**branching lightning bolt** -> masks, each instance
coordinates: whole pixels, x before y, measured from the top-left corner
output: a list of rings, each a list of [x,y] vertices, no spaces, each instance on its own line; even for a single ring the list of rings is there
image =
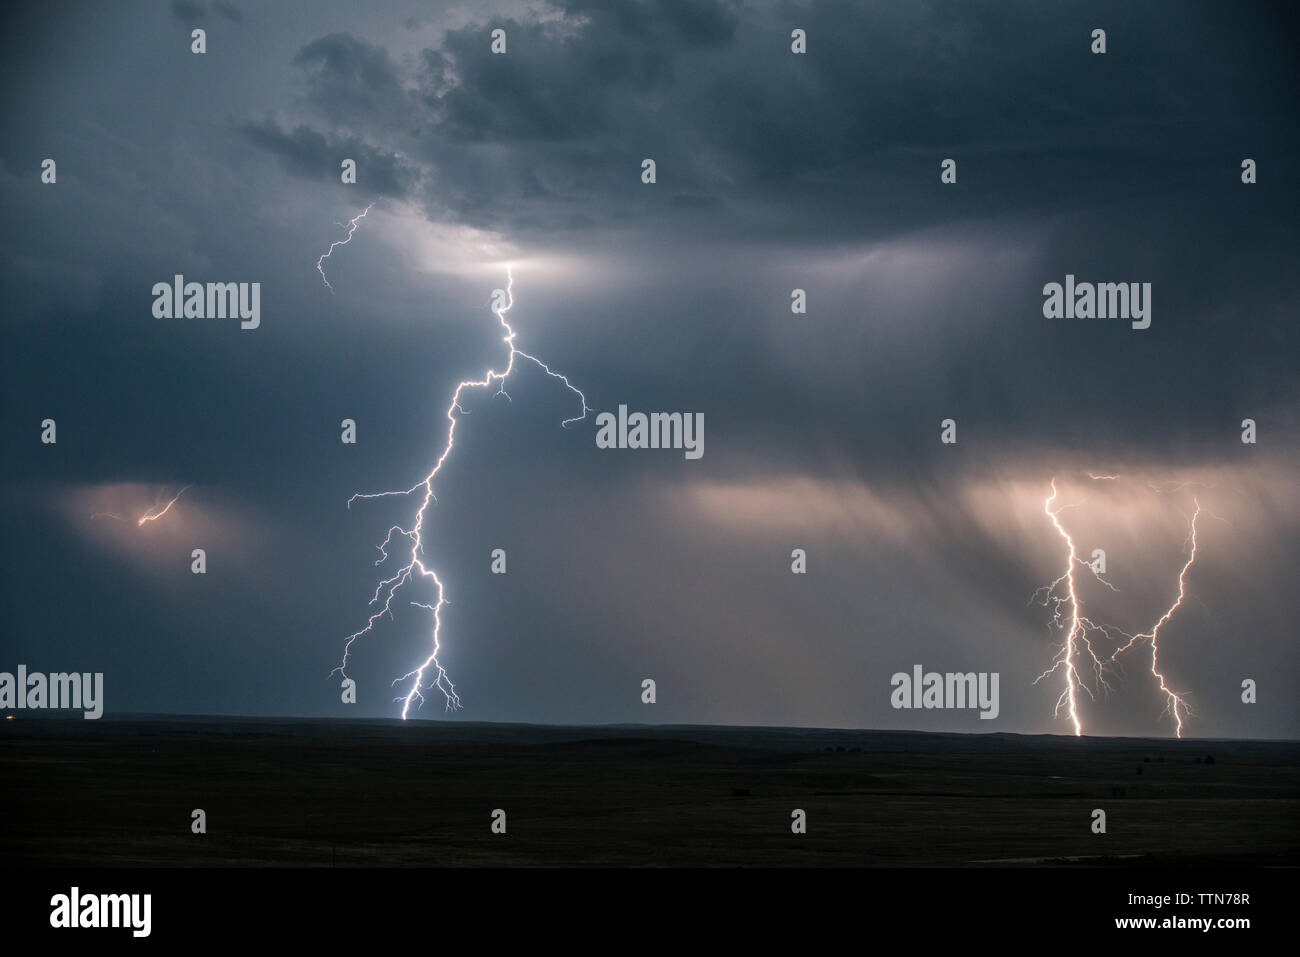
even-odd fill
[[[1131,636],[1126,644],[1116,650],[1111,657],[1112,661],[1131,648],[1140,640],[1149,640],[1151,648],[1151,672],[1158,682],[1161,691],[1166,697],[1166,711],[1172,715],[1176,725],[1176,736],[1181,737],[1183,722],[1179,709],[1185,713],[1189,710],[1183,698],[1168,686],[1166,678],[1158,669],[1158,636],[1160,628],[1167,623],[1181,605],[1186,594],[1185,576],[1196,559],[1197,543],[1197,521],[1201,512],[1201,507],[1198,499],[1194,499],[1195,507],[1191,522],[1189,555],[1178,576],[1178,594],[1172,605],[1167,609],[1148,633]]]
[[[392,619],[392,605],[399,590],[418,575],[428,579],[436,589],[436,601],[432,604],[410,601],[411,606],[425,609],[432,616],[431,649],[425,661],[392,682],[409,681],[409,690],[398,699],[402,701],[401,717],[405,719],[413,702],[423,705],[423,688],[435,687],[443,693],[447,710],[460,708],[460,699],[447,673],[438,660],[441,634],[440,610],[447,601],[444,587],[435,570],[426,564],[422,555],[425,520],[430,504],[436,501],[433,483],[453,450],[456,428],[460,417],[470,413],[460,405],[465,390],[497,385],[496,394],[510,398],[503,385],[514,370],[517,357],[529,360],[579,398],[581,405],[580,415],[562,420],[562,428],[582,420],[591,410],[583,393],[563,374],[553,371],[546,363],[515,346],[516,333],[504,317],[513,305],[513,274],[507,266],[506,304],[492,309],[504,333],[503,341],[509,349],[507,363],[501,371],[489,369],[481,379],[465,380],[457,385],[445,413],[448,424],[446,441],[432,469],[422,481],[403,491],[355,494],[347,500],[349,509],[354,501],[392,496],[411,495],[423,487],[424,493],[411,528],[390,527],[383,543],[379,546],[380,557],[375,564],[381,566],[389,557],[389,549],[395,538],[409,546],[406,563],[391,576],[378,584],[369,605],[382,604],[361,629],[347,637],[341,663],[333,672],[345,677],[353,642],[370,633],[385,615]]]
[[[1177,737],[1181,737],[1184,715],[1191,712],[1181,694],[1172,690],[1158,665],[1158,637],[1161,627],[1167,624],[1186,596],[1186,576],[1197,556],[1197,521],[1201,513],[1200,502],[1196,500],[1189,533],[1190,553],[1179,574],[1177,598],[1147,633],[1130,634],[1112,625],[1096,622],[1083,614],[1075,576],[1076,566],[1083,565],[1106,587],[1119,591],[1092,564],[1079,557],[1073,538],[1061,522],[1060,513],[1071,505],[1052,506],[1059,494],[1053,477],[1049,496],[1042,505],[1057,532],[1066,543],[1067,555],[1066,569],[1054,582],[1037,590],[1032,599],[1054,608],[1050,627],[1064,631],[1064,638],[1051,666],[1036,679],[1034,684],[1059,671],[1064,674],[1065,686],[1057,701],[1054,716],[1066,712],[1077,736],[1084,734],[1078,706],[1081,692],[1095,699],[1093,687],[1084,678],[1076,662],[1080,657],[1092,673],[1097,690],[1112,690],[1107,678],[1109,666],[1143,639],[1150,642],[1152,653],[1151,671],[1166,699],[1166,710],[1174,719]],[[1098,655],[1093,640],[1109,639],[1126,642],[1108,656]],[[1116,480],[1120,476],[1088,474],[1094,480]]]
[[[1083,734],[1078,708],[1079,691],[1095,696],[1087,683],[1081,680],[1075,661],[1081,650],[1086,653],[1099,686],[1107,688],[1105,663],[1093,649],[1090,634],[1107,630],[1082,615],[1075,578],[1076,565],[1082,565],[1108,585],[1092,565],[1078,557],[1075,543],[1060,521],[1060,511],[1072,506],[1063,505],[1051,508],[1058,494],[1054,477],[1051,484],[1052,494],[1044,501],[1044,512],[1048,515],[1059,535],[1065,540],[1068,550],[1066,569],[1055,581],[1035,592],[1035,600],[1041,595],[1041,604],[1053,606],[1053,625],[1065,629],[1065,635],[1061,648],[1049,669],[1035,679],[1035,683],[1059,670],[1065,670],[1065,688],[1058,699],[1054,714],[1059,717],[1063,706],[1067,711],[1077,737]],[[1056,594],[1063,582],[1065,586],[1065,595]],[[1063,617],[1069,619],[1068,627],[1062,624]]]
[[[332,254],[335,248],[350,242],[360,220],[366,216],[374,204],[370,203],[362,213],[352,219],[346,227],[348,233],[344,239],[331,243],[327,251],[318,258],[317,268],[325,285],[333,292],[333,287],[329,282],[324,273],[323,264]]]

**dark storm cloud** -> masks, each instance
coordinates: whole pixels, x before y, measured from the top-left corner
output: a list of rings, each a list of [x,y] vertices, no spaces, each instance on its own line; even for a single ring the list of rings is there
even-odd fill
[[[524,145],[534,140],[562,142],[616,133],[645,122],[643,93],[651,84],[672,84],[678,81],[678,51],[702,49],[717,52],[732,40],[738,17],[728,5],[711,3],[685,4],[665,3],[607,5],[578,3],[562,7],[567,19],[558,23],[502,23],[510,44],[508,56],[492,55],[479,27],[447,32],[441,48],[423,51],[426,100],[437,120],[436,135],[467,143],[502,142]]]
[[[399,116],[408,98],[400,84],[395,66],[384,48],[366,42],[348,33],[337,33],[322,37],[304,46],[292,61],[307,72],[311,100],[327,117],[337,122],[354,124],[354,128]]]
[[[171,7],[172,13],[177,19],[189,23],[207,14],[207,4],[193,0],[172,0]],[[239,23],[243,21],[243,14],[236,6],[224,0],[219,0],[211,6],[219,15],[231,21]]]
[[[1052,8],[986,3],[907,9],[885,4],[820,3],[811,7],[750,10],[744,20],[727,5],[561,5],[558,20],[500,22],[510,41],[507,55],[491,54],[486,23],[448,31],[402,77],[387,51],[354,37],[333,35],[311,43],[296,59],[311,68],[310,97],[330,121],[356,129],[387,123],[385,133],[437,172],[436,194],[427,198],[430,210],[478,226],[533,232],[557,221],[595,227],[656,216],[666,229],[701,220],[690,211],[703,206],[712,221],[723,204],[733,225],[774,234],[860,235],[865,214],[874,233],[932,221],[1076,207],[1132,191],[1184,189],[1201,170],[1208,138],[1272,146],[1283,163],[1295,133],[1259,122],[1269,111],[1295,101],[1284,89],[1255,84],[1253,69],[1285,70],[1295,59],[1279,36],[1262,38],[1250,68],[1227,57],[1216,18],[1194,10],[1172,29],[1166,8],[1104,9],[1089,17]],[[958,156],[963,183],[980,182],[977,194],[957,198],[934,189],[939,158]],[[656,158],[663,201],[649,206],[636,178],[643,156]],[[1088,32],[1103,19],[1120,46],[1103,58],[1088,52]],[[795,57],[787,47],[792,23],[808,32],[811,53]]]
[[[734,36],[740,17],[740,4],[723,0],[703,0],[699,3],[688,0],[652,0],[614,5],[603,4],[596,0],[563,0],[555,6],[570,16],[576,16],[594,25],[598,34],[616,34],[625,41],[635,37],[669,48],[679,43],[694,47],[715,47],[725,45]]]
[[[194,0],[172,0],[170,7],[173,14],[178,20],[189,21],[201,16],[206,12],[206,6]]]
[[[404,164],[400,158],[380,151],[354,136],[331,137],[301,125],[290,131],[283,130],[272,118],[265,118],[259,123],[245,123],[239,130],[250,142],[276,155],[292,173],[322,180],[339,178],[341,158],[353,158],[364,172],[358,177],[358,185],[366,191],[384,196],[399,197],[406,195],[418,179],[418,171]]]
[[[639,174],[641,143],[654,143],[665,123],[648,115],[645,92],[692,81],[680,55],[704,57],[725,49],[733,38],[739,17],[725,5],[633,4],[610,10],[574,5],[559,22],[501,21],[510,45],[507,56],[491,55],[483,26],[445,32],[440,46],[422,51],[417,68],[402,74],[387,50],[345,33],[322,37],[303,48],[293,60],[307,72],[308,99],[330,123],[350,130],[365,129],[400,145],[403,153],[419,157],[439,179],[426,201],[431,210],[451,210],[462,221],[476,226],[544,229],[558,217],[565,227],[579,229],[622,217],[619,183]],[[703,187],[676,173],[668,190],[673,208],[712,205]],[[678,135],[691,135],[677,116]],[[601,202],[580,210],[575,207],[599,197]]]

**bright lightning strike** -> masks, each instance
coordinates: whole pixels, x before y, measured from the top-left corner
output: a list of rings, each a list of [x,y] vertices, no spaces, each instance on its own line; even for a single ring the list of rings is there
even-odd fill
[[[398,591],[418,576],[425,578],[436,588],[436,601],[432,604],[411,601],[411,605],[428,611],[431,617],[430,652],[424,661],[392,682],[409,681],[409,687],[402,700],[401,717],[405,719],[413,702],[423,705],[423,688],[436,688],[443,693],[448,711],[460,707],[460,699],[447,673],[438,660],[441,635],[440,611],[446,601],[444,587],[435,570],[426,564],[422,555],[425,520],[430,504],[436,501],[434,481],[451,453],[460,416],[470,414],[461,405],[464,390],[498,385],[494,395],[509,397],[503,386],[514,369],[517,358],[528,360],[580,399],[581,414],[561,421],[562,428],[583,419],[591,411],[582,392],[573,385],[565,375],[556,372],[538,358],[517,348],[515,344],[516,333],[504,317],[513,305],[513,274],[507,266],[508,280],[504,304],[493,305],[492,311],[504,332],[503,341],[509,349],[506,365],[500,371],[489,369],[481,379],[462,381],[457,385],[445,413],[448,424],[446,441],[432,469],[421,481],[407,490],[353,495],[348,500],[348,508],[356,500],[413,494],[423,487],[424,494],[410,529],[392,525],[379,549],[380,557],[375,564],[381,565],[390,557],[388,549],[396,539],[409,545],[405,563],[392,576],[378,583],[369,605],[374,606],[382,601],[381,608],[369,617],[365,627],[347,637],[340,666],[332,671],[344,677],[353,643],[373,630],[377,622],[386,615],[392,620],[392,606]]]
[[[333,292],[333,287],[326,278],[323,267],[324,261],[331,256],[335,248],[350,242],[360,220],[366,216],[374,204],[370,203],[362,213],[352,219],[346,227],[348,233],[344,239],[331,243],[327,251],[320,256],[317,263],[317,268],[325,285]]]
[[[1084,614],[1075,576],[1077,566],[1083,566],[1100,582],[1115,591],[1115,586],[1104,578],[1095,565],[1079,558],[1073,538],[1061,522],[1060,513],[1073,505],[1053,505],[1059,496],[1054,477],[1050,494],[1042,506],[1067,547],[1066,570],[1052,583],[1037,590],[1033,599],[1054,609],[1050,626],[1065,633],[1060,648],[1051,666],[1036,679],[1034,684],[1057,672],[1063,673],[1065,687],[1058,698],[1054,714],[1058,717],[1065,711],[1077,737],[1084,733],[1078,705],[1082,692],[1095,699],[1094,688],[1110,691],[1107,674],[1111,664],[1142,640],[1150,642],[1152,652],[1151,671],[1166,699],[1166,710],[1174,719],[1177,737],[1181,737],[1183,716],[1191,712],[1182,696],[1171,689],[1158,664],[1158,634],[1182,603],[1186,593],[1186,576],[1197,556],[1197,521],[1201,513],[1200,500],[1195,500],[1195,511],[1191,520],[1190,553],[1178,577],[1178,596],[1147,633],[1130,634],[1111,625],[1095,622]],[[1098,655],[1093,642],[1108,639],[1127,640],[1108,656]],[[1120,476],[1088,474],[1094,480],[1116,480]],[[1093,682],[1091,686],[1077,661],[1092,674]]]
[[[1051,667],[1036,679],[1034,683],[1059,670],[1064,670],[1065,687],[1058,699],[1054,714],[1059,717],[1063,707],[1067,712],[1076,736],[1082,735],[1082,726],[1078,711],[1079,691],[1094,695],[1087,683],[1081,679],[1075,659],[1085,651],[1098,684],[1106,687],[1104,663],[1094,652],[1089,633],[1104,630],[1082,615],[1075,577],[1076,565],[1083,565],[1100,579],[1100,575],[1093,566],[1078,557],[1075,543],[1060,521],[1060,512],[1069,506],[1051,507],[1058,494],[1054,477],[1051,484],[1052,494],[1044,501],[1044,511],[1049,517],[1059,535],[1065,540],[1068,550],[1066,568],[1062,575],[1049,585],[1039,589],[1035,596],[1042,595],[1042,605],[1053,604],[1053,624],[1065,631],[1063,643]],[[1056,593],[1063,583],[1065,595]],[[1068,618],[1068,627],[1061,623]]]
[[[1176,726],[1176,736],[1181,737],[1183,722],[1179,709],[1185,713],[1189,710],[1182,697],[1169,687],[1165,677],[1158,669],[1158,636],[1160,628],[1167,623],[1181,605],[1186,594],[1185,578],[1195,560],[1197,548],[1197,521],[1201,512],[1200,501],[1194,498],[1195,508],[1191,522],[1190,541],[1190,553],[1178,576],[1178,594],[1173,603],[1158,620],[1149,633],[1132,636],[1126,644],[1115,651],[1112,656],[1112,662],[1140,640],[1148,640],[1151,647],[1151,672],[1158,682],[1161,691],[1166,697],[1166,709],[1174,719]]]

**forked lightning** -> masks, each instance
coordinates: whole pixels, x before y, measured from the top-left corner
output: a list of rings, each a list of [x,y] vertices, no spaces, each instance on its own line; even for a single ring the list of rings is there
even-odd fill
[[[516,358],[526,359],[560,382],[581,401],[581,414],[561,421],[563,427],[584,419],[590,410],[583,393],[573,385],[565,375],[556,372],[538,358],[517,348],[515,344],[516,333],[506,321],[505,315],[513,305],[513,274],[507,267],[508,280],[503,303],[498,299],[491,308],[504,333],[503,340],[509,350],[506,366],[499,371],[489,369],[482,378],[460,382],[454,391],[445,413],[448,424],[446,441],[432,469],[421,482],[403,491],[355,494],[348,499],[348,508],[354,501],[393,496],[411,495],[423,488],[423,496],[410,529],[392,525],[379,549],[380,557],[375,564],[381,566],[389,557],[389,548],[396,539],[409,545],[405,563],[390,577],[378,583],[369,605],[383,604],[368,619],[364,627],[346,638],[341,665],[332,672],[345,676],[353,643],[373,630],[377,622],[385,615],[392,619],[392,605],[398,591],[417,575],[429,579],[436,591],[436,601],[432,604],[410,601],[411,605],[428,611],[432,619],[429,654],[421,663],[392,682],[409,682],[408,691],[398,699],[402,701],[401,717],[405,720],[413,702],[423,704],[422,688],[435,687],[443,693],[448,711],[460,707],[460,699],[446,671],[438,661],[441,633],[440,611],[446,601],[444,587],[435,570],[425,563],[422,553],[425,522],[429,507],[435,501],[434,482],[451,453],[460,416],[469,414],[461,405],[462,394],[467,390],[498,385],[495,394],[510,398],[503,386],[514,369]]]
[[[1177,597],[1149,631],[1131,634],[1109,624],[1095,622],[1084,614],[1076,580],[1076,567],[1081,566],[1112,590],[1117,590],[1092,564],[1079,557],[1074,539],[1062,523],[1060,514],[1071,505],[1054,505],[1058,496],[1055,477],[1051,483],[1051,493],[1044,502],[1044,511],[1065,543],[1067,554],[1065,571],[1054,582],[1035,591],[1034,599],[1053,608],[1052,626],[1064,633],[1060,648],[1051,666],[1036,679],[1035,683],[1057,672],[1063,675],[1064,687],[1057,701],[1055,715],[1065,711],[1077,737],[1084,733],[1079,706],[1081,693],[1095,699],[1094,688],[1110,690],[1107,675],[1108,668],[1123,654],[1143,642],[1149,642],[1151,649],[1151,670],[1166,701],[1165,709],[1174,719],[1176,735],[1181,738],[1184,716],[1190,713],[1185,699],[1171,688],[1158,663],[1160,629],[1168,623],[1186,595],[1186,577],[1197,556],[1197,523],[1201,513],[1200,499],[1194,499],[1195,509],[1191,519],[1190,553],[1179,574]],[[1124,642],[1108,655],[1098,653],[1093,643],[1104,641]],[[1088,474],[1094,480],[1115,481],[1120,476]],[[1091,673],[1093,684],[1085,680],[1081,667]]]

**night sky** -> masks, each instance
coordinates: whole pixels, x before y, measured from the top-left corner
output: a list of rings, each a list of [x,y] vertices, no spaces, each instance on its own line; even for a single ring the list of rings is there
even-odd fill
[[[447,715],[435,690],[418,716],[492,721],[706,723],[1068,733],[1050,667],[1058,639],[1032,594],[1065,571],[1066,547],[1043,509],[1054,476],[1080,550],[1105,549],[1113,593],[1083,574],[1089,612],[1130,632],[1148,628],[1175,596],[1195,499],[1204,507],[1185,602],[1161,632],[1161,665],[1194,710],[1185,733],[1209,737],[1299,736],[1300,415],[1296,22],[1288,5],[1213,3],[592,3],[240,2],[9,4],[0,34],[7,108],[0,126],[4,608],[0,670],[104,671],[106,712],[396,717],[394,680],[428,654],[427,615],[405,602],[352,650],[359,703],[342,705],[335,667],[385,569],[373,565],[388,527],[411,523],[419,497],[345,503],[353,493],[410,488],[429,472],[446,436],[445,408],[458,381],[501,367],[507,353],[488,303],[512,266],[516,344],[570,377],[595,410],[703,412],[706,452],[597,449],[594,415],[566,429],[576,398],[532,365],[518,365],[505,398],[471,392],[425,528],[425,558],[446,584],[441,656],[465,707]],[[891,709],[889,676],[913,668],[1000,673],[1001,715]],[[1081,705],[1090,734],[1169,735],[1173,730],[1140,648],[1115,671],[1113,693]],[[151,287],[180,273],[191,281],[261,282],[261,324],[153,317]],[[1078,281],[1152,283],[1152,323],[1043,317],[1044,284]],[[140,513],[191,484],[170,514],[144,527],[91,515]],[[372,202],[353,237],[317,273],[316,260]],[[490,573],[491,549],[507,550],[508,574]],[[343,157],[358,161],[357,184],[339,182]],[[207,575],[190,573],[193,547],[207,550]],[[794,547],[808,551],[807,575],[790,573]],[[792,289],[807,290],[808,314],[791,314]],[[808,53],[791,53],[791,29],[807,30]],[[1258,704],[1240,702],[1244,678],[1258,681]],[[641,703],[641,679],[657,681],[657,704]],[[357,444],[339,441],[343,418],[357,421]],[[940,443],[943,419],[957,420],[957,444]],[[44,418],[57,420],[57,444],[39,441]],[[943,159],[957,160],[957,183],[940,183]],[[1106,29],[1107,53],[1090,52],[1092,29]],[[1242,419],[1257,421],[1258,443],[1242,444]],[[190,53],[193,28],[206,30],[207,53]],[[506,30],[507,53],[491,54],[492,29]],[[1242,159],[1256,160],[1258,183],[1242,184]],[[57,160],[57,183],[41,183],[44,158]],[[657,183],[640,181],[645,157],[657,162]]]

